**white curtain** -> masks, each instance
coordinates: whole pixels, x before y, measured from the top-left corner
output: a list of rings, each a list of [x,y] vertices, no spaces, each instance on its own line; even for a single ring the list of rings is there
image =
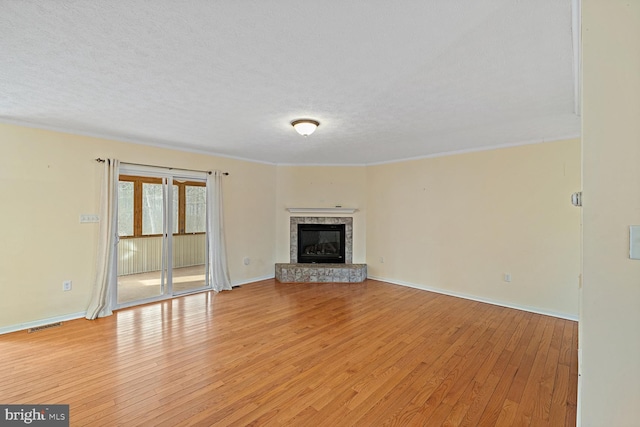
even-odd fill
[[[208,273],[213,290],[217,292],[224,290],[231,290],[231,286],[228,272],[223,222],[222,189],[222,179],[223,175],[221,171],[215,171],[207,176],[207,216],[206,220],[207,232],[208,260]]]
[[[96,274],[90,303],[87,309],[86,318],[91,319],[111,315],[112,311],[111,303],[112,287],[115,282],[114,277],[115,271],[112,267],[118,241],[117,220],[118,185],[120,162],[115,159],[106,159],[104,163],[104,174],[102,184],[100,218],[100,232],[97,255]]]

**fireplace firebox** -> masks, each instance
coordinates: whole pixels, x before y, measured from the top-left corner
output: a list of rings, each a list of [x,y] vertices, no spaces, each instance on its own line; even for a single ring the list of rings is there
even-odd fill
[[[298,224],[298,263],[345,263],[345,224]]]

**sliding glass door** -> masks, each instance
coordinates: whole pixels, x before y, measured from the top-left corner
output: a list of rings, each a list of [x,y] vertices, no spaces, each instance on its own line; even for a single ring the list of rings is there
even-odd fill
[[[118,198],[118,217],[117,280],[115,306],[122,307],[139,304],[206,289],[208,285],[206,274],[206,183],[204,179],[191,176],[181,176],[159,172],[148,171],[138,172],[134,170],[120,174]]]
[[[178,222],[176,230],[172,237],[172,285],[174,295],[196,291],[207,287],[206,274],[206,187],[205,183],[174,177],[177,199],[177,203],[173,203],[178,211],[176,217]]]

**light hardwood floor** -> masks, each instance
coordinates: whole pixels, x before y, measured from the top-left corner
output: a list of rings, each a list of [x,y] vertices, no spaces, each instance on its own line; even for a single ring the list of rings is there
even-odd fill
[[[18,332],[0,336],[0,404],[70,404],[71,426],[285,425],[302,426],[371,426],[376,425],[427,426],[455,425],[482,426],[575,426],[577,374],[577,323],[369,280],[361,284],[281,284],[269,279],[217,294],[203,293],[119,311],[111,317],[90,321],[81,319],[35,333]]]

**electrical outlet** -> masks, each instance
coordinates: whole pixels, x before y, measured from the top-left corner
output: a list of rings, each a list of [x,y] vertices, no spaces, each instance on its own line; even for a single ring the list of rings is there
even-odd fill
[[[504,281],[507,282],[511,282],[511,274],[509,273],[504,273],[503,278]]]
[[[384,263],[384,257],[380,257],[380,263]]]
[[[251,261],[249,257],[244,257],[243,260],[244,265],[249,265]]]
[[[71,280],[67,280],[63,282],[63,291],[71,291],[72,289],[72,282]]]

